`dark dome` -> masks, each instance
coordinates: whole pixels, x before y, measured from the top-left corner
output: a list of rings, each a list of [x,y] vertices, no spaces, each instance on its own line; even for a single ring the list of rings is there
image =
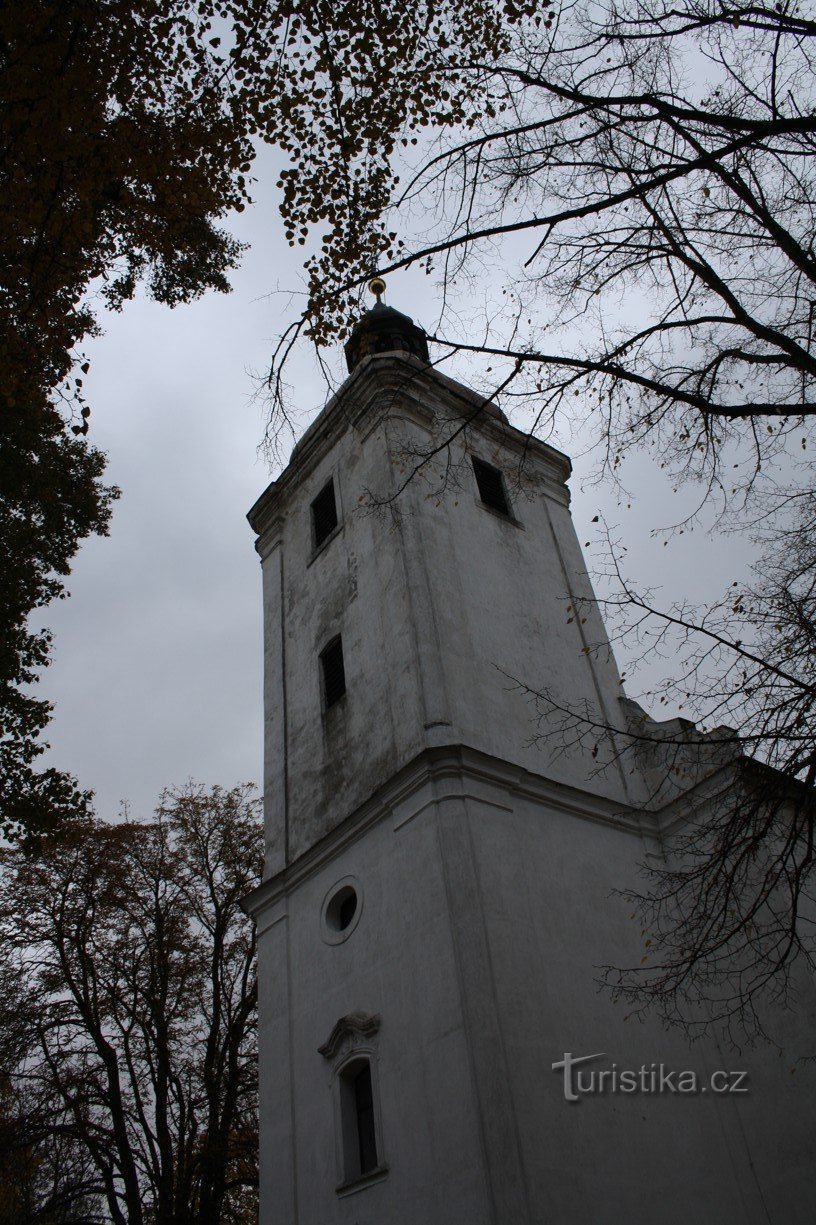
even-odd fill
[[[353,371],[363,358],[375,353],[396,352],[410,353],[427,363],[429,358],[426,334],[410,317],[378,301],[374,307],[363,315],[354,328],[345,346],[345,354],[349,372]]]

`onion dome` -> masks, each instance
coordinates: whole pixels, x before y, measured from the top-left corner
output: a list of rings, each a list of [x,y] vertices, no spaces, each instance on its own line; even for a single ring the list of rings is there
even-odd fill
[[[429,357],[426,333],[408,316],[382,303],[381,296],[385,289],[385,282],[380,278],[374,278],[368,287],[378,297],[375,306],[361,317],[355,326],[345,346],[345,354],[349,372],[353,371],[364,358],[372,354],[396,352],[409,353],[428,364]]]

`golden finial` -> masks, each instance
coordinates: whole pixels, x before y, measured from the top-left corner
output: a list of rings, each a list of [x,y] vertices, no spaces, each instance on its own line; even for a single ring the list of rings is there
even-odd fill
[[[374,277],[370,282],[368,287],[371,293],[375,294],[377,301],[377,305],[381,305],[381,298],[385,291],[386,287],[385,281],[380,277]]]

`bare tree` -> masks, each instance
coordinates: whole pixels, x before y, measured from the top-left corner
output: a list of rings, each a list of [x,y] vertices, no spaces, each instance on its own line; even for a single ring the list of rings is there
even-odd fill
[[[7,1075],[0,1090],[0,1222],[4,1225],[103,1225],[108,1218],[104,1210],[104,1191],[92,1159],[86,1148],[65,1128],[61,1110],[53,1106],[44,1115],[19,1083],[15,1084]]]
[[[290,151],[295,166],[285,179],[284,213],[292,238],[329,223],[320,251],[310,259],[310,297],[304,314],[281,343],[269,382],[280,403],[281,367],[294,331],[306,329],[321,345],[346,332],[357,302],[354,291],[378,261],[382,272],[420,262],[440,275],[445,304],[435,338],[442,352],[477,351],[519,372],[505,404],[526,400],[534,430],[552,425],[555,412],[574,406],[594,420],[611,468],[632,444],[654,444],[663,462],[731,487],[737,478],[723,474],[720,457],[729,437],[746,438],[753,451],[742,481],[750,485],[758,464],[774,456],[814,413],[814,353],[816,89],[816,24],[790,0],[774,6],[716,0],[622,0],[503,6],[503,29],[489,58],[470,55],[455,22],[462,12],[495,20],[496,6],[484,0],[475,4],[442,4],[437,17],[446,32],[433,55],[399,26],[384,28],[385,44],[409,62],[421,55],[425,70],[417,100],[397,98],[385,75],[372,70],[368,87],[379,124],[358,160],[332,127],[319,128],[308,143],[301,107],[330,107],[365,91],[358,58],[313,56],[314,91],[292,109]],[[453,282],[471,274],[488,259],[493,299],[505,302],[474,341],[472,318],[463,329]],[[437,142],[408,172],[394,159],[428,127],[437,129]],[[355,181],[356,213],[334,198],[340,163]],[[439,219],[417,236],[416,216]],[[325,38],[342,43],[342,32],[329,22]]]
[[[111,824],[86,819],[44,841],[36,860],[17,850],[4,850],[0,900],[0,1045],[11,1088],[26,1101],[30,1115],[81,1148],[112,1221],[121,1223],[244,1222],[254,1219],[257,1173],[256,973],[254,932],[238,903],[260,876],[262,840],[257,801],[249,787],[207,790],[191,784],[182,790],[165,794],[152,822]]]
[[[793,522],[781,533],[770,533],[754,584],[732,587],[726,599],[704,607],[685,605],[661,608],[654,593],[635,591],[621,572],[616,547],[610,546],[611,594],[600,601],[614,640],[626,644],[630,659],[663,657],[671,672],[660,688],[658,704],[683,713],[659,723],[635,702],[622,698],[620,722],[614,727],[590,706],[573,707],[520,679],[516,683],[529,695],[538,719],[537,739],[572,747],[577,744],[598,761],[616,760],[648,781],[644,806],[654,814],[664,833],[664,857],[649,858],[644,887],[625,892],[643,932],[642,961],[631,967],[606,967],[604,982],[637,1013],[651,1009],[696,1037],[715,1026],[736,1040],[773,1035],[770,1004],[789,1003],[816,968],[816,857],[814,853],[816,791],[816,494],[800,494]],[[564,615],[579,616],[585,609],[570,604]]]

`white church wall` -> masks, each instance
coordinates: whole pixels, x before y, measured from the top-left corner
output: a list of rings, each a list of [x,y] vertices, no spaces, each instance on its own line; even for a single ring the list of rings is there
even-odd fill
[[[291,1053],[291,1083],[286,1059],[278,1059],[265,1087],[262,1138],[265,1163],[296,1182],[297,1215],[268,1218],[305,1225],[394,1223],[462,1225],[490,1220],[500,1224],[676,1225],[692,1216],[704,1225],[810,1222],[816,1196],[811,1147],[816,1128],[812,1075],[806,1067],[782,1077],[776,1054],[719,1050],[709,1043],[688,1048],[681,1034],[632,1020],[597,991],[597,966],[638,962],[643,942],[624,902],[609,895],[633,880],[644,847],[634,828],[617,828],[611,803],[604,820],[588,819],[549,798],[532,795],[529,775],[509,787],[506,763],[491,765],[473,753],[459,767],[455,750],[430,765],[432,780],[423,788],[414,781],[376,817],[370,812],[357,833],[337,831],[337,851],[292,885],[279,935],[262,937],[262,977],[270,985],[288,977],[288,1033],[264,1031],[271,1051]],[[381,1017],[376,1050],[386,1177],[347,1196],[339,1195],[331,1068],[318,1052],[338,1018],[356,1010]],[[748,1070],[748,1093],[739,1097],[670,1093],[592,1094],[575,1103],[563,1100],[563,1075],[550,1067],[565,1054],[605,1054],[590,1067],[692,1069],[706,1080],[714,1070]],[[327,944],[320,935],[320,908],[327,889],[351,875],[362,889],[362,913],[350,937],[340,945]],[[274,1180],[268,1203],[291,1202]],[[809,1039],[800,1020],[790,1054]]]
[[[425,1221],[460,1220],[487,1225],[482,1150],[448,916],[447,900],[432,811],[414,821],[408,837],[395,836],[391,821],[380,821],[290,891],[282,905],[287,916],[261,937],[259,971],[270,996],[284,979],[288,982],[262,1040],[287,1058],[268,1059],[260,1123],[266,1203],[282,1206],[280,1222],[383,1221],[399,1225]],[[390,1169],[384,1180],[345,1197],[334,1190],[343,1179],[338,1160],[333,1076],[330,1063],[319,1052],[338,1018],[359,1011],[382,1018],[375,1042],[383,1159]],[[320,914],[326,892],[351,873],[361,885],[361,919],[347,941],[329,945],[321,935]],[[297,1203],[296,1215],[288,1216],[286,1205]]]
[[[480,885],[480,908],[487,931],[497,997],[502,1001],[501,1025],[531,1202],[540,1206],[534,1220],[590,1220],[596,1225],[652,1220],[664,1225],[688,1220],[804,1222],[812,1218],[816,1187],[812,1146],[816,1128],[813,1072],[796,1061],[810,1049],[816,1009],[812,985],[801,1002],[801,1016],[779,1016],[779,1032],[788,1039],[784,1058],[766,1047],[740,1052],[709,1041],[689,1046],[682,1032],[625,1018],[627,1008],[597,990],[602,966],[636,966],[647,949],[627,903],[612,892],[637,883],[636,866],[645,849],[637,834],[579,819],[551,804],[545,807],[522,796],[509,812],[470,801],[470,827]],[[603,1052],[605,1057],[585,1065],[589,1069],[638,1069],[655,1065],[696,1071],[704,1084],[714,1070],[746,1070],[746,1094],[606,1093],[567,1103],[563,1097],[563,1077],[550,1067],[568,1051],[577,1057]]]
[[[261,544],[265,577],[266,711],[267,873],[273,872],[318,840],[327,830],[422,747],[423,735],[415,668],[415,630],[397,545],[387,519],[359,511],[359,492],[381,478],[387,464],[383,442],[370,437],[362,446],[351,431],[337,442],[335,449],[298,480],[295,499],[284,488],[278,501],[278,521]],[[336,633],[342,636],[347,693],[335,709],[323,710],[319,652]],[[336,535],[317,553],[312,546],[310,503],[332,477],[341,520]]]
[[[603,719],[619,724],[619,679],[596,609],[569,610],[572,595],[591,596],[568,508],[565,458],[542,446],[527,456],[527,495],[510,491],[520,526],[480,506],[469,455],[459,438],[452,448],[453,463],[461,465],[461,489],[452,484],[438,506],[421,480],[408,485],[391,508],[371,509],[371,497],[387,499],[401,484],[399,465],[391,462],[404,445],[427,446],[429,425],[423,424],[419,391],[428,399],[430,389],[411,383],[391,394],[386,415],[380,399],[365,403],[383,374],[392,376],[406,364],[391,358],[370,360],[340,406],[318,423],[267,500],[270,522],[258,544],[264,561],[266,682],[265,687],[268,872],[274,871],[314,842],[425,745],[460,741],[540,770],[541,750],[528,748],[535,726],[531,704],[506,676],[551,689],[565,704],[587,704]],[[614,769],[599,775],[585,752],[566,751],[556,736],[545,765],[553,776],[626,801],[626,778]],[[336,633],[342,635],[348,697],[336,710],[322,711],[318,655],[322,646]],[[312,546],[310,504],[331,477],[341,521],[334,537],[316,554]],[[505,429],[502,446],[489,437],[473,448],[512,476],[523,440]],[[599,761],[608,752],[601,737]],[[584,648],[602,643],[599,654]]]
[[[521,441],[490,412],[453,444],[459,476],[438,506],[418,480],[401,492],[396,512],[373,513],[359,498],[395,492],[402,477],[393,457],[406,442],[427,446],[433,409],[451,411],[471,394],[392,354],[367,360],[297,447],[292,464],[251,513],[264,566],[267,863],[264,883],[248,901],[259,930],[261,1093],[262,1225],[678,1225],[693,1216],[701,1225],[795,1225],[812,1219],[816,1199],[811,1148],[816,1129],[812,1068],[782,1075],[776,1054],[760,1051],[737,1055],[708,1043],[689,1051],[681,1034],[623,1019],[625,1010],[597,992],[597,966],[638,963],[644,940],[613,891],[634,882],[637,862],[656,849],[656,822],[632,807],[647,791],[609,759],[608,747],[566,751],[558,736],[534,748],[530,705],[499,669],[575,707],[584,702],[611,725],[622,719],[618,676],[597,610],[568,609],[571,597],[592,595],[567,506],[565,458],[538,444],[526,455],[530,498],[514,491],[511,475]],[[664,1065],[668,1069],[748,1070],[748,1094],[606,1093],[566,1102],[562,1075],[551,1067],[565,1055],[603,1054],[590,1070]],[[349,1180],[339,1080],[355,1053],[372,1061],[381,1165],[362,1181]],[[506,471],[516,525],[484,509],[476,497],[470,451]],[[342,635],[347,694],[327,712],[322,706],[319,651],[337,633]],[[314,553],[309,506],[331,476],[342,520],[336,534]],[[320,926],[330,891],[351,878],[360,903],[342,938]],[[812,1050],[813,984],[785,1040],[791,1060]]]
[[[538,728],[533,703],[514,682],[546,690],[565,707],[587,713],[596,722],[620,728],[626,722],[619,706],[620,678],[592,592],[569,511],[565,458],[493,420],[456,436],[438,466],[439,472],[411,484],[399,494],[403,520],[402,537],[411,588],[427,587],[431,594],[423,637],[436,639],[436,655],[429,661],[427,686],[442,691],[439,704],[445,710],[427,743],[462,742],[625,803],[644,794],[638,780],[616,766],[602,773],[596,768],[614,755],[610,739],[599,732],[597,757],[592,758],[586,746],[570,746],[557,730],[546,747],[529,745]],[[509,519],[487,509],[479,500],[471,459],[474,454],[503,472],[513,515]],[[427,452],[438,440],[433,420],[403,419],[391,427],[389,441],[392,451]],[[514,486],[523,454],[525,460],[522,488]]]

